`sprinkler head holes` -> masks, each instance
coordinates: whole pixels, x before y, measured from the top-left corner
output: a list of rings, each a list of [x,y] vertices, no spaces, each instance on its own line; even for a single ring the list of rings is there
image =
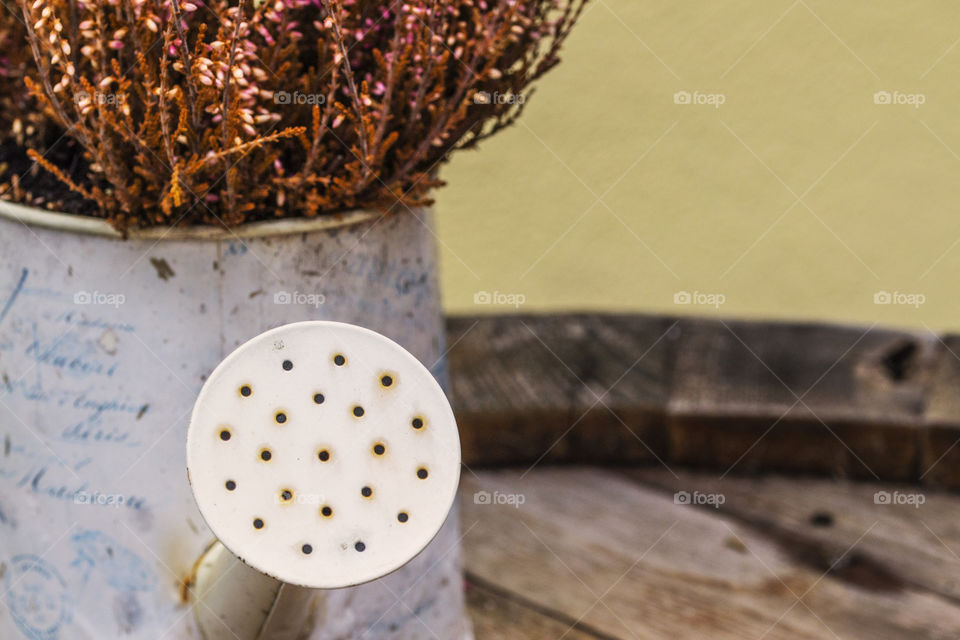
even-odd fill
[[[339,588],[374,580],[406,564],[431,541],[445,521],[456,494],[460,469],[460,446],[455,420],[445,395],[428,370],[403,348],[381,335],[356,326],[331,322],[306,322],[281,327],[261,335],[240,347],[217,367],[199,393],[187,437],[187,468],[198,507],[215,536],[235,555],[254,568],[281,581],[312,588]]]

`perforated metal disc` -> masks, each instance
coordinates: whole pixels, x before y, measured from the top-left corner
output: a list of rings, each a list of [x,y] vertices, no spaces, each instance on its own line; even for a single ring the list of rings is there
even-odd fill
[[[376,579],[404,565],[429,543],[446,519],[456,493],[460,468],[460,445],[453,413],[443,392],[428,370],[403,348],[380,334],[351,325],[329,322],[307,322],[285,326],[260,335],[239,348],[214,370],[198,397],[187,437],[187,467],[196,500],[208,525],[223,544],[247,564],[282,581],[312,588],[338,588]]]

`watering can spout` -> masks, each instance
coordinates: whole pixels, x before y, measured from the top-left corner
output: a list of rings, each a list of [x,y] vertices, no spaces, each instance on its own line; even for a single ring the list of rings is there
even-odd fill
[[[460,474],[460,446],[456,424],[447,398],[428,370],[403,348],[383,336],[360,327],[332,322],[305,322],[273,329],[240,347],[212,372],[197,400],[187,438],[187,471],[201,515],[218,539],[196,564],[193,586],[193,612],[205,640],[293,640],[318,637],[325,625],[326,590],[352,587],[381,578],[408,563],[428,545],[446,521],[454,501]]]
[[[322,626],[323,604],[323,592],[281,582],[249,567],[218,542],[214,542],[195,566],[191,592],[193,611],[204,640],[296,640],[303,637],[305,631],[314,626]]]

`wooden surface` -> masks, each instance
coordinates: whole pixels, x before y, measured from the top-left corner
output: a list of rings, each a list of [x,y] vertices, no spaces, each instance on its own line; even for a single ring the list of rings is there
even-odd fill
[[[479,640],[691,638],[960,638],[960,498],[934,489],[906,485],[777,477],[746,478],[666,469],[614,470],[580,467],[562,469],[539,467],[527,473],[523,470],[464,472],[461,501],[468,597]],[[713,495],[714,506],[677,503],[677,491],[690,493],[694,502]],[[892,502],[923,504],[885,504],[881,491],[889,492]]]
[[[923,434],[922,445],[921,476],[925,482],[935,484],[945,484],[956,487],[960,485],[960,420],[956,417],[960,416],[960,336],[947,336],[941,341],[940,348],[943,355],[939,360],[937,369],[933,377],[927,405],[927,428]]]
[[[542,457],[552,461],[604,461],[614,450],[621,461],[653,460],[667,449],[663,428],[670,366],[670,334],[673,321],[650,318],[639,325],[629,316],[517,316],[449,320],[448,341],[454,403],[467,462],[502,464],[529,462]]]
[[[543,461],[557,463],[677,463],[727,472],[791,471],[876,480],[908,480],[960,488],[960,337],[879,328],[622,315],[582,315],[467,317],[448,319],[449,361],[454,405],[461,428],[466,463],[485,466],[528,465]]]

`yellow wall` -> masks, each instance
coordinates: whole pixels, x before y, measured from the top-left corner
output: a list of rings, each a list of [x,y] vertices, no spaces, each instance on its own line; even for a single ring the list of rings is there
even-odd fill
[[[848,321],[960,329],[960,281],[960,4],[953,2],[830,2],[822,0],[764,0],[665,2],[650,0],[593,0],[564,54],[564,63],[541,83],[521,123],[475,152],[458,155],[441,173],[451,185],[438,193],[437,203],[446,307],[453,313],[503,312],[513,307],[473,303],[478,290],[525,296],[524,311],[617,310]],[[678,291],[723,294],[722,307],[673,304]],[[675,104],[677,91],[724,95],[722,106]],[[922,304],[875,305],[874,293],[923,294]],[[923,105],[874,103],[878,90],[923,96]]]

